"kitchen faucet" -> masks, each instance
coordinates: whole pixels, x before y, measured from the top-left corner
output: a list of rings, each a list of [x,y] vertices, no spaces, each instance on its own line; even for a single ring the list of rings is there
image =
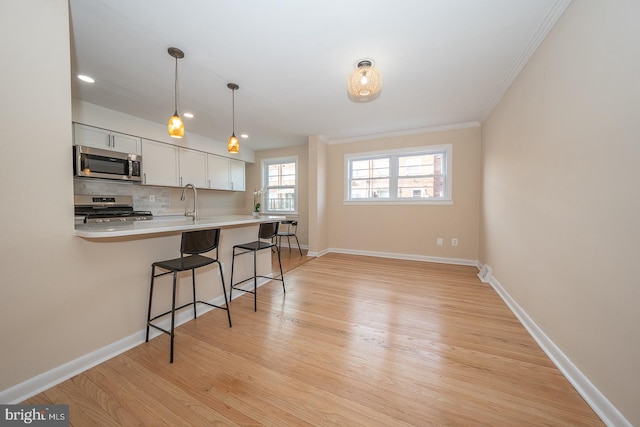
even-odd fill
[[[194,221],[198,220],[197,219],[197,192],[196,188],[193,184],[189,183],[184,186],[182,194],[180,200],[183,201],[185,200],[185,194],[188,187],[192,188],[193,190],[194,195],[193,200],[193,211],[189,212],[190,211],[185,211],[185,216],[188,216],[193,217]]]

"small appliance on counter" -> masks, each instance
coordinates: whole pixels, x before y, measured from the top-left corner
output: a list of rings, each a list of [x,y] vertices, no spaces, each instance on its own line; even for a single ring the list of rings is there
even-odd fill
[[[75,224],[90,223],[112,223],[149,220],[154,219],[150,211],[134,211],[133,206],[133,197],[120,195],[114,196],[78,195],[74,195]]]

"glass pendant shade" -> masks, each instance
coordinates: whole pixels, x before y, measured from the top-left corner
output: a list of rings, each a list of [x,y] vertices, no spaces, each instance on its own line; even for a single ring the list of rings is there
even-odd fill
[[[168,126],[168,132],[171,137],[176,138],[184,138],[184,123],[178,115],[176,110],[173,116],[169,119]]]
[[[179,49],[171,46],[168,50],[169,55],[175,59],[175,68],[174,91],[174,104],[175,110],[173,116],[171,116],[168,122],[168,132],[170,137],[177,138],[184,138],[184,124],[177,111],[178,97],[178,59],[184,58],[184,53]]]
[[[349,98],[355,102],[367,102],[375,99],[381,94],[381,76],[378,70],[374,67],[372,65],[371,61],[364,60],[359,62],[357,68],[352,71],[348,79],[347,90]]]
[[[235,134],[231,134],[233,135],[228,139],[228,152],[231,153],[238,153],[239,151],[239,141]]]

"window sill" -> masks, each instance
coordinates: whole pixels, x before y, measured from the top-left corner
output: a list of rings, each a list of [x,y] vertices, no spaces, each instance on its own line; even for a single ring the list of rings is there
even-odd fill
[[[271,212],[263,211],[260,213],[267,215],[277,215],[289,217],[296,217],[296,219],[299,215],[299,213],[297,212],[281,212],[283,211]]]
[[[343,201],[343,205],[376,205],[380,206],[389,205],[405,205],[412,206],[410,205],[423,206],[427,205],[436,206],[445,206],[454,204],[453,200],[364,200],[360,201],[348,200]]]

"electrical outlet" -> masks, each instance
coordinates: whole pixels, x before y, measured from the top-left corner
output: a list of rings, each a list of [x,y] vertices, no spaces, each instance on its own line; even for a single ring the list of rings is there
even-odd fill
[[[155,203],[155,195],[149,195],[149,202],[151,203]]]
[[[437,239],[437,246],[442,246],[443,244],[443,238],[439,237]]]
[[[458,246],[458,239],[456,238],[452,238],[451,241],[451,245],[454,246]]]

